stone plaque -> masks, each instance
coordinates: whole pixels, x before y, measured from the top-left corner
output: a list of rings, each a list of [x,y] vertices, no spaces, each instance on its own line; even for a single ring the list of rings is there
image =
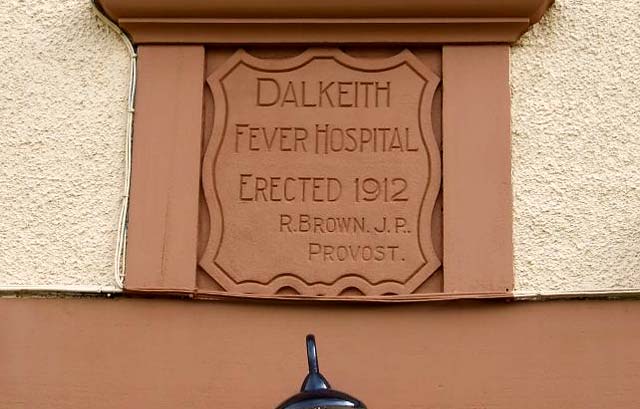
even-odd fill
[[[292,59],[260,59],[240,50],[207,79],[214,98],[213,130],[204,157],[202,173],[203,186],[211,222],[206,249],[200,261],[202,268],[226,290],[233,293],[271,295],[286,291],[308,296],[336,296],[356,290],[363,295],[410,294],[442,264],[433,249],[431,218],[441,179],[439,150],[433,135],[431,122],[432,102],[439,78],[408,51],[383,59],[354,58],[336,49],[311,49]]]

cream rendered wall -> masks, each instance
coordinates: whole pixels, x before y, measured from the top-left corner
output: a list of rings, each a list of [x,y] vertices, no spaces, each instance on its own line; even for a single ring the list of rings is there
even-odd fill
[[[514,202],[514,229],[516,289],[522,291],[600,290],[626,288],[640,288],[640,24],[640,0],[556,0],[556,4],[541,21],[512,48],[512,135]]]
[[[640,288],[640,34],[635,21],[640,13],[640,2],[617,0],[559,0],[546,17],[512,49],[514,224],[517,290],[521,292],[571,291]],[[119,203],[122,187],[128,56],[119,38],[97,21],[90,11],[89,0],[1,0],[0,71],[0,285],[113,285],[113,259]]]
[[[120,40],[93,16],[89,0],[0,0],[0,285],[114,285],[113,269],[118,211],[123,183],[123,166],[128,76],[128,53]]]

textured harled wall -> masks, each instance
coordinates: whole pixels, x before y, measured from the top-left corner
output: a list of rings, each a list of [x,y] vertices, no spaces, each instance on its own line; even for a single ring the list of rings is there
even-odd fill
[[[113,285],[112,261],[116,238],[116,229],[122,184],[128,74],[128,52],[119,39],[93,16],[89,0],[0,0],[0,285]]]
[[[515,197],[514,226],[516,289],[523,291],[556,291],[624,288],[640,288],[640,24],[640,0],[556,0],[556,4],[541,22],[512,48],[512,171]]]
[[[545,18],[512,49],[513,124],[514,234],[518,291],[556,291],[640,288],[640,67],[640,31],[635,21],[640,13],[640,2],[617,0],[559,0]],[[0,285],[35,285],[46,284],[111,285],[117,215],[122,186],[124,134],[128,60],[125,46],[90,13],[89,0],[1,0],[0,5],[0,200]]]

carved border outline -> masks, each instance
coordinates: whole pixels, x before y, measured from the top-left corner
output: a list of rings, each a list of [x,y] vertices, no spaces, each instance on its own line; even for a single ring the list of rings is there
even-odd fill
[[[202,165],[202,184],[210,217],[209,239],[199,263],[208,274],[229,292],[253,293],[262,294],[266,292],[276,295],[277,291],[285,287],[291,287],[303,297],[338,296],[347,288],[356,288],[367,296],[379,296],[387,294],[411,294],[435,272],[442,263],[435,252],[431,238],[431,222],[434,205],[439,192],[441,181],[441,159],[431,124],[431,109],[426,116],[423,107],[431,107],[440,78],[428,69],[407,49],[393,56],[382,59],[367,59],[366,67],[362,63],[363,59],[351,57],[338,49],[312,48],[295,57],[283,59],[260,59],[240,49],[206,79],[215,101],[224,101],[215,105],[213,127]],[[424,261],[406,281],[388,280],[373,283],[360,276],[352,275],[343,276],[331,283],[319,282],[310,283],[292,274],[280,274],[265,283],[250,280],[236,281],[216,261],[224,234],[223,212],[215,182],[214,171],[222,143],[224,133],[227,125],[228,106],[226,93],[222,82],[240,63],[259,71],[288,71],[299,68],[319,58],[329,58],[346,67],[364,72],[378,72],[391,70],[405,64],[424,80],[418,111],[418,124],[429,164],[429,178],[423,197],[418,219],[417,241]],[[433,152],[438,152],[434,157]]]

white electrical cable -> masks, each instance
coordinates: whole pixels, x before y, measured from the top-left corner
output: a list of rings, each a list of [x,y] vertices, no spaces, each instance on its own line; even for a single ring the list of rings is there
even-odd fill
[[[116,286],[123,289],[126,264],[127,217],[128,213],[131,173],[131,158],[133,126],[133,118],[135,110],[135,97],[137,77],[137,56],[135,48],[129,38],[118,26],[102,13],[95,0],[91,0],[93,10],[97,17],[109,27],[113,31],[118,34],[127,47],[130,55],[130,76],[127,106],[127,118],[125,140],[125,159],[124,184],[122,200],[118,222],[118,228],[116,248],[116,252],[114,256],[114,277]]]
[[[27,294],[36,293],[40,294],[61,293],[104,294],[110,295],[123,292],[121,288],[114,286],[84,285],[12,285],[4,285],[0,287],[0,296],[10,296],[20,294]]]
[[[634,288],[611,288],[613,289],[599,290],[568,290],[546,291],[514,291],[513,294],[514,298],[522,300],[533,300],[538,299],[542,300],[576,298],[611,298],[634,297],[640,296],[640,289]]]

